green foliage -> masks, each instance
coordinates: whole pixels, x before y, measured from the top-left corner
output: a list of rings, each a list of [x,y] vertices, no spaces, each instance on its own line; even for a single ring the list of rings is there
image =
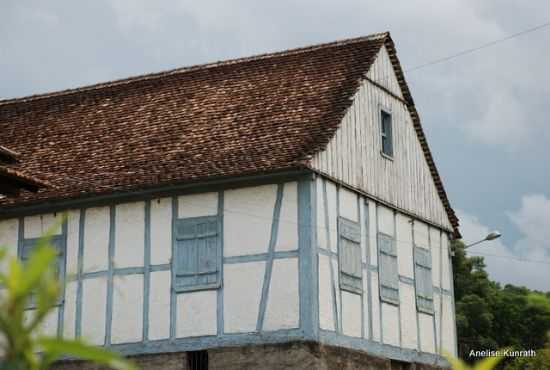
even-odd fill
[[[453,370],[493,370],[498,363],[502,361],[503,357],[488,357],[481,360],[472,366],[469,365],[460,359],[451,356],[447,356],[447,359],[452,366]]]
[[[0,360],[0,370],[47,370],[53,362],[65,356],[75,357],[111,367],[116,370],[135,370],[134,366],[119,355],[97,347],[87,345],[81,340],[64,340],[59,338],[43,336],[41,332],[41,326],[47,316],[56,306],[61,289],[55,274],[55,266],[56,250],[50,246],[48,241],[58,224],[39,240],[28,261],[22,263],[14,257],[8,258],[4,249],[0,248],[0,262],[7,263],[7,272],[0,270],[0,284],[2,288],[2,298],[0,302],[0,348],[3,353]],[[34,309],[28,309],[32,305]]]
[[[458,339],[460,357],[467,361],[471,361],[468,355],[471,350],[497,350],[498,348],[509,347],[520,350],[532,349],[541,351],[545,344],[547,335],[550,331],[550,292],[545,293],[533,291],[527,288],[510,285],[503,286],[490,280],[486,271],[483,257],[468,257],[465,252],[463,242],[455,241],[452,246],[455,253],[453,261]],[[529,360],[529,358],[522,358],[510,362],[514,363]],[[539,367],[550,369],[550,364],[546,363],[545,367]]]

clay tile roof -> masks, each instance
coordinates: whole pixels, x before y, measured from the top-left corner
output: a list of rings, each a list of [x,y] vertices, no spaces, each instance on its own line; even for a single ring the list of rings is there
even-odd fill
[[[2,200],[0,205],[32,203],[59,198],[74,198],[82,195],[123,191],[185,181],[252,174],[307,167],[310,156],[322,149],[334,134],[360,83],[384,43],[395,51],[388,32],[359,38],[245,58],[190,67],[53,93],[0,101],[0,145],[5,144],[19,153],[27,171],[44,173],[55,187],[42,189],[36,194],[24,194],[16,200]],[[441,196],[451,211],[428,148],[423,145]],[[404,94],[414,114],[414,104],[407,89]],[[418,135],[424,137],[418,122]],[[394,52],[390,55],[398,62]]]

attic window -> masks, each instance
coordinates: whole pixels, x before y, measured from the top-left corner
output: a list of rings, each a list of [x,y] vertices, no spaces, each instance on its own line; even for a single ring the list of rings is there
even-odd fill
[[[393,157],[393,146],[392,125],[392,118],[391,113],[381,109],[381,134],[382,154],[391,158]]]

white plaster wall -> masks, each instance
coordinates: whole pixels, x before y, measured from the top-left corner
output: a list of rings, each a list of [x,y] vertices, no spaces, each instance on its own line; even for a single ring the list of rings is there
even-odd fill
[[[434,353],[436,352],[435,348],[434,327],[433,321],[433,317],[434,316],[422,313],[418,313],[420,333],[420,337],[421,351],[424,352]]]
[[[151,256],[151,264],[165,264],[170,263],[172,243],[172,198],[160,198],[151,200],[150,207],[150,220]]]
[[[211,192],[209,193],[203,193],[180,196],[178,199],[178,218],[186,218],[208,216],[217,215],[218,211],[218,192]]]
[[[373,336],[373,340],[380,341],[380,335],[381,337],[380,328],[381,330],[380,321],[380,308],[379,289],[378,274],[375,272],[371,272],[371,288],[372,310],[372,323],[373,327],[372,330]]]
[[[84,242],[83,265],[84,272],[89,272],[107,270],[108,264],[108,248],[109,244],[110,216],[109,207],[97,207],[85,209]]]
[[[417,349],[417,329],[416,314],[415,291],[414,286],[408,284],[400,283],[399,293],[400,297],[401,332],[402,338],[402,347],[413,349]]]
[[[336,289],[335,300],[336,298],[337,318],[336,318],[341,324],[342,316],[341,291],[339,283],[339,275],[338,262],[336,259],[332,259],[331,262],[333,267],[334,275],[333,277],[334,281],[334,285]]]
[[[67,277],[75,279],[78,269],[78,261],[79,239],[80,210],[73,210],[68,212],[67,217],[67,234],[66,257],[66,269]]]
[[[248,262],[250,263],[224,264],[224,332],[228,333],[239,332],[252,332],[256,331],[259,306],[264,277],[265,262]]]
[[[443,350],[454,355],[456,355],[457,350],[456,346],[455,337],[455,324],[453,314],[452,303],[452,297],[447,295],[443,295],[443,305],[442,330],[442,346]]]
[[[358,209],[357,194],[345,188],[341,187],[339,190],[339,208],[340,206],[339,212],[340,216],[344,217],[350,220],[358,222]]]
[[[18,227],[19,223],[17,219],[7,219],[9,220],[0,221],[0,247],[5,247],[7,251],[8,256],[17,257],[18,233]],[[8,263],[8,259],[4,259],[4,260],[0,262],[0,270],[4,271]]]
[[[127,275],[123,276],[115,276],[113,280],[113,297],[111,341],[113,344],[138,342],[142,340],[143,316],[143,275]]]
[[[56,307],[51,310],[46,316],[44,320],[40,326],[39,333],[45,336],[57,336],[58,318],[58,308]]]
[[[395,232],[394,229],[394,211],[389,208],[382,205],[378,205],[377,209],[378,217],[378,231],[388,235],[393,236]]]
[[[439,294],[435,292],[434,292],[433,296],[434,312],[435,326],[436,348],[439,353],[441,353],[442,338],[441,327],[441,298]]]
[[[335,331],[335,321],[333,307],[334,302],[333,299],[331,278],[330,271],[330,261],[328,256],[323,255],[319,255],[319,313],[320,327],[321,329]]]
[[[176,337],[191,337],[213,335],[217,333],[217,290],[209,290],[189,293],[178,294],[177,299],[177,315],[176,324],[177,322],[176,333]]]
[[[359,199],[359,220],[361,236],[361,257],[362,263],[368,263],[368,255],[369,251],[368,250],[369,242],[368,238],[369,236],[369,232],[367,222],[370,222],[365,218],[369,215],[366,214],[366,209],[364,205],[365,199],[361,197]]]
[[[337,188],[335,184],[329,181],[326,181],[327,203],[326,208],[328,212],[330,239],[330,247],[332,251],[337,252],[337,219],[338,215],[337,200]]]
[[[440,233],[438,229],[430,227],[430,238],[432,262],[432,277],[433,285],[439,287],[441,286],[440,280],[441,278],[440,274],[441,270],[441,243]]]
[[[406,276],[410,278],[414,278],[413,246],[412,235],[412,226],[410,218],[401,214],[397,214],[396,221],[396,231],[398,263],[398,268],[399,274]]]
[[[327,225],[325,221],[326,209],[324,201],[324,193],[323,186],[324,180],[319,176],[316,181],[316,191],[317,205],[316,203],[317,215],[317,242],[319,247],[324,249],[328,249],[327,236],[327,231],[326,229]]]
[[[57,235],[61,234],[61,224],[62,214],[58,213],[54,214],[47,214],[37,215],[25,217],[24,222],[25,226],[24,235],[25,238],[38,238],[42,236],[51,229],[55,227],[52,234]]]
[[[369,200],[367,204],[368,204],[369,219],[369,248],[370,264],[377,266],[378,263],[377,244],[377,210],[376,203]]]
[[[159,271],[150,273],[149,306],[149,339],[152,340],[164,339],[170,337],[170,303],[171,271]]]
[[[77,287],[78,283],[75,281],[67,283],[65,290],[64,310],[63,327],[63,337],[69,339],[75,338],[76,311],[76,307]]]
[[[104,345],[105,333],[106,299],[107,293],[107,281],[106,277],[97,277],[99,278],[85,279],[83,283],[82,310],[82,328],[81,332],[83,337],[87,339],[91,344]]]
[[[350,293],[346,291],[342,291],[342,326],[343,334],[348,336],[357,337],[362,337],[361,316],[362,309],[361,304],[361,296],[357,294]]]
[[[273,261],[272,275],[268,294],[265,317],[263,330],[274,330],[295,328],[299,327],[299,289],[298,258],[289,258],[287,259],[277,259]]]
[[[224,256],[233,256],[263,253],[267,253],[270,238],[274,206],[276,197],[277,185],[262,185],[264,186],[250,187],[225,191],[224,198]]]
[[[363,269],[363,310],[364,324],[364,328],[363,337],[365,338],[369,338],[370,325],[369,318],[369,311],[370,307],[369,306],[368,291],[371,287],[368,287],[368,276],[367,278],[368,273],[369,273],[367,269]]]
[[[450,290],[453,279],[452,276],[451,271],[449,251],[449,241],[446,233],[442,239],[442,247],[441,252],[443,255],[441,269],[442,267],[442,279],[441,286],[443,289]]]
[[[414,225],[414,241],[416,246],[422,247],[428,249],[430,245],[429,240],[429,229],[427,224],[421,221],[417,220],[415,220]]]
[[[392,345],[399,346],[399,311],[397,306],[389,304],[382,303],[382,325],[383,343]]]
[[[134,202],[121,204],[116,206],[115,217],[115,237],[114,260],[115,267],[119,268],[126,267],[139,267],[144,265],[144,244],[145,222],[145,206],[144,202]]]
[[[298,201],[297,182],[284,183],[283,196],[280,213],[277,239],[275,247],[275,251],[285,251],[298,249]]]

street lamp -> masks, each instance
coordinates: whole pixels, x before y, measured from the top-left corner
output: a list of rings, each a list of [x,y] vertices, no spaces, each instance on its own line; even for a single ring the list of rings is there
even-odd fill
[[[473,243],[465,246],[464,249],[466,249],[473,246],[481,243],[485,241],[489,241],[497,239],[502,236],[500,232],[495,230],[491,232],[483,239]]]

